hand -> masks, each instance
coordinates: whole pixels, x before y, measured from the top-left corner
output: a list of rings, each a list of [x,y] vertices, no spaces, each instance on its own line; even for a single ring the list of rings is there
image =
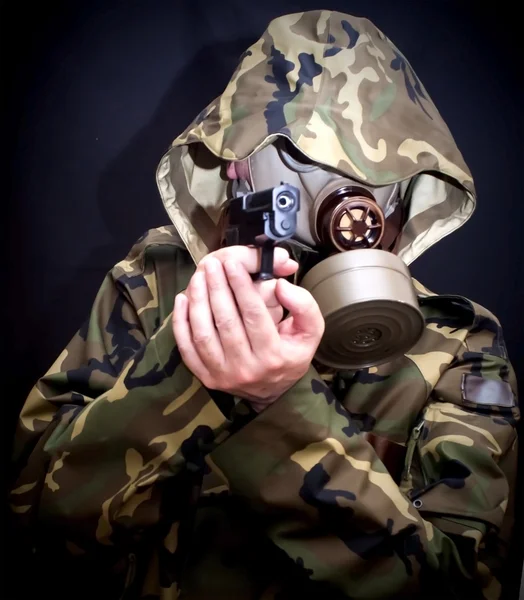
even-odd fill
[[[298,268],[298,263],[289,257],[289,253],[283,248],[277,246],[274,250],[274,272],[275,278],[270,280],[262,280],[254,282],[255,288],[263,299],[275,324],[279,323],[282,319],[283,315],[283,307],[277,300],[275,294],[275,288],[278,277],[287,277],[294,274]],[[253,274],[258,272],[260,267],[260,260],[261,248],[242,246],[232,246],[219,249],[202,258],[197,267],[197,271],[204,271],[205,264],[209,257],[216,257],[223,265],[226,260],[230,259],[240,262],[248,272]]]
[[[289,310],[289,316],[276,325],[243,264],[229,258],[223,265],[215,256],[207,256],[202,270],[196,271],[185,293],[177,294],[173,316],[173,329],[180,353],[186,365],[207,388],[221,390],[246,399],[259,411],[273,402],[296,383],[307,371],[324,331],[324,321],[318,306],[309,292],[282,279],[276,281],[275,296],[279,304]]]

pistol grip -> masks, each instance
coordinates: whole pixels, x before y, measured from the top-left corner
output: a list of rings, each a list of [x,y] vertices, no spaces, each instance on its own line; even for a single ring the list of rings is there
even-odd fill
[[[274,278],[274,274],[273,270],[274,264],[274,247],[273,243],[269,243],[261,246],[261,259],[260,270],[257,279],[260,280],[269,280]]]

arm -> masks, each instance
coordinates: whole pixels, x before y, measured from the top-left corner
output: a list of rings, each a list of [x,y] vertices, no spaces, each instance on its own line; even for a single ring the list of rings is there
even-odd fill
[[[502,346],[489,348],[489,332],[477,325],[449,369],[442,375],[426,406],[418,440],[413,433],[414,457],[400,489],[362,434],[347,435],[352,417],[334,397],[313,368],[294,387],[211,454],[211,458],[227,477],[233,491],[246,497],[253,508],[267,519],[267,530],[274,543],[316,580],[331,584],[333,590],[353,598],[404,597],[422,590],[430,597],[499,597],[487,566],[482,561],[502,524],[513,479],[516,453],[515,425],[519,415],[515,402],[516,387],[514,377]]]
[[[15,440],[15,457],[17,476],[10,493],[13,514],[19,526],[15,537],[28,536],[27,542],[45,559],[52,547],[55,561],[67,546],[67,554],[96,556],[111,562],[124,552],[132,552],[138,541],[160,522],[162,510],[161,496],[168,488],[171,500],[170,509],[174,513],[177,500],[182,506],[191,482],[178,478],[192,443],[182,444],[193,436],[212,435],[226,420],[210,397],[180,361],[172,331],[170,314],[174,294],[185,288],[194,267],[188,255],[175,247],[167,234],[159,239],[152,234],[133,248],[129,256],[107,275],[97,295],[87,323],[74,337],[48,372],[37,382],[23,406]],[[161,243],[159,260],[151,256]],[[161,288],[159,273],[163,273]]]
[[[180,250],[171,227],[150,231],[107,276],[97,296],[86,326],[76,335],[46,375],[37,382],[23,407],[16,437],[17,478],[9,497],[18,525],[15,538],[28,537],[21,544],[35,553],[42,577],[34,577],[40,587],[59,561],[61,565],[60,585],[67,593],[81,579],[85,597],[100,596],[101,584],[110,598],[119,597],[127,575],[146,563],[137,554],[147,555],[152,546],[160,547],[171,572],[184,552],[184,529],[191,526],[191,512],[201,479],[202,456],[253,415],[242,401],[233,408],[225,401],[227,420],[198,379],[182,364],[173,334],[171,309],[175,295],[188,287],[196,268],[188,253]],[[257,272],[259,259],[255,248],[230,247],[214,252],[221,261],[233,255],[248,272]],[[282,307],[276,303],[271,285],[259,287],[257,297],[277,323],[282,315]],[[289,276],[298,268],[283,249],[275,250],[275,275]],[[107,579],[97,580],[107,567],[120,577],[111,591]],[[52,583],[55,598],[57,583]]]

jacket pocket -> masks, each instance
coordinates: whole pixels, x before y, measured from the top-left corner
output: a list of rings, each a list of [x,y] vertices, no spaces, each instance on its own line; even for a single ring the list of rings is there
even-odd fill
[[[414,429],[409,443],[405,469],[402,483],[404,491],[424,517],[470,519],[481,521],[498,528],[503,520],[509,493],[508,482],[499,462],[512,448],[515,441],[515,430],[511,419],[503,418],[500,413],[490,414],[450,403],[433,401],[426,407],[422,419]]]

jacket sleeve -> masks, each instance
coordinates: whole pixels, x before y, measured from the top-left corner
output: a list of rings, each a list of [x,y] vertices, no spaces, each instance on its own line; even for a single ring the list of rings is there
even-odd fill
[[[147,249],[141,243],[107,275],[98,293],[86,325],[76,334],[48,372],[35,384],[22,409],[15,438],[15,456],[16,480],[10,491],[11,511],[17,522],[17,535],[27,535],[34,552],[63,542],[70,554],[112,557],[111,549],[131,549],[157,525],[162,510],[161,497],[169,497],[168,509],[173,513],[191,491],[188,478],[180,480],[179,473],[199,444],[223,428],[226,419],[205,390],[181,362],[172,331],[170,309],[175,293],[185,288],[194,267],[188,254],[175,248],[159,250],[160,260],[147,260]],[[167,268],[161,281],[172,280],[172,290],[160,289],[158,271]],[[168,316],[160,322],[161,314]]]
[[[393,597],[405,598],[423,591],[424,597],[498,598],[497,583],[490,575],[490,557],[498,552],[490,546],[501,529],[515,472],[517,407],[515,378],[502,347],[487,342],[492,335],[481,324],[471,329],[462,349],[433,389],[421,420],[408,443],[407,462],[401,484],[397,485],[368,441],[355,427],[351,416],[312,368],[291,390],[212,453],[211,458],[227,477],[234,492],[244,495],[266,524],[270,537],[322,590],[328,584],[330,597],[372,598]]]

